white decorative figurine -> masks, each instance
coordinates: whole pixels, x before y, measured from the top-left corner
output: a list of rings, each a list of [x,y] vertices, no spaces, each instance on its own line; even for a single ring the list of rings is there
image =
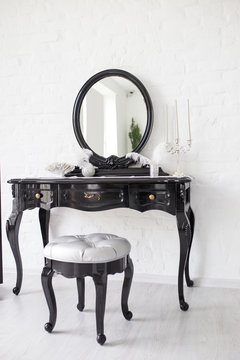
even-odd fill
[[[80,156],[81,154],[80,160],[78,164],[79,167],[82,171],[82,175],[86,177],[89,177],[94,176],[95,172],[95,168],[94,167],[89,161],[89,159],[92,155],[93,154],[91,150],[87,149],[80,149],[82,150]]]
[[[95,172],[95,170],[94,166],[90,163],[87,164],[86,164],[81,168],[82,172],[82,175],[86,177],[89,177],[94,176]]]

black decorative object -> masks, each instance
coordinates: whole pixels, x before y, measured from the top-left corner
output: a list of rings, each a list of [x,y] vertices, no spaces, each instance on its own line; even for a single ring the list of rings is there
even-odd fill
[[[194,229],[194,215],[190,206],[190,185],[191,179],[187,177],[176,177],[164,176],[151,178],[147,176],[125,177],[97,177],[87,178],[83,177],[75,178],[43,178],[13,179],[8,182],[12,184],[14,193],[12,212],[7,222],[7,234],[15,260],[17,269],[17,279],[16,286],[13,291],[16,295],[20,292],[22,281],[22,263],[19,248],[19,242],[18,238],[19,228],[23,212],[27,209],[39,208],[39,217],[44,246],[48,243],[48,230],[50,214],[50,210],[55,207],[68,207],[86,211],[99,211],[117,208],[130,208],[143,212],[149,210],[160,210],[176,216],[180,242],[180,253],[178,277],[178,286],[179,302],[181,310],[187,310],[188,306],[184,299],[183,284],[184,271],[185,274],[187,286],[193,286],[193,283],[189,276],[189,259]]]
[[[135,149],[132,150],[135,152],[140,152],[143,148],[149,138],[152,129],[153,121],[153,112],[152,103],[149,95],[146,89],[142,83],[133,75],[123,70],[115,69],[108,69],[100,72],[91,77],[83,86],[79,92],[75,101],[73,111],[73,126],[75,135],[81,147],[89,149],[94,153],[90,159],[90,162],[94,165],[100,169],[119,169],[127,167],[134,162],[130,159],[126,159],[125,156],[119,157],[117,155],[113,154],[107,158],[104,157],[94,152],[94,149],[91,149],[85,140],[82,131],[80,124],[80,112],[83,101],[87,93],[92,87],[94,84],[102,79],[112,76],[122,77],[132,82],[140,91],[143,97],[144,101],[146,105],[147,119],[145,131],[140,141]]]

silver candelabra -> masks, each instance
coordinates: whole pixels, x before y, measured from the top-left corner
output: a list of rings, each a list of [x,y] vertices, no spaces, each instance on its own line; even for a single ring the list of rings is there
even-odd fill
[[[183,172],[181,171],[180,164],[180,159],[181,155],[189,151],[190,151],[192,143],[191,135],[190,120],[190,119],[189,98],[187,101],[187,113],[188,135],[188,140],[186,140],[186,144],[185,146],[181,144],[180,145],[179,130],[178,111],[177,100],[175,100],[176,121],[175,136],[175,140],[173,143],[169,143],[168,138],[168,107],[166,104],[166,141],[165,145],[166,151],[172,154],[176,154],[177,160],[177,168],[173,176],[175,176],[179,177],[184,176]]]
[[[177,168],[173,176],[180,177],[184,176],[184,174],[181,170],[180,163],[180,157],[185,153],[191,150],[192,141],[191,139],[186,141],[186,145],[180,145],[180,143],[179,139],[176,139],[174,143],[166,143],[165,145],[166,151],[172,154],[176,154],[177,162]]]

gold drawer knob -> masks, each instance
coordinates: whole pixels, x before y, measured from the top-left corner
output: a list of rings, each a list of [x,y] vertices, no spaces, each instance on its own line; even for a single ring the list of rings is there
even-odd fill
[[[41,194],[40,193],[36,193],[35,196],[36,199],[40,199],[41,198]]]
[[[150,194],[149,197],[150,200],[155,200],[155,195],[154,194]]]

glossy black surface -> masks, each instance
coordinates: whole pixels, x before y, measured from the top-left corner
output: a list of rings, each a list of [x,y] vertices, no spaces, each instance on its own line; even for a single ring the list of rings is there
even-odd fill
[[[52,267],[48,267],[46,265],[43,269],[41,276],[42,287],[44,292],[45,297],[48,305],[50,315],[49,316],[49,322],[45,324],[46,325],[44,327],[46,331],[50,333],[53,329],[55,325],[57,316],[57,310],[56,301],[53,288],[52,285],[52,280],[54,273],[54,271]]]
[[[82,312],[85,306],[85,278],[82,276],[78,276],[76,280],[77,281],[78,295],[78,302],[77,306],[78,310]]]
[[[90,160],[92,164],[96,166],[100,169],[114,169],[127,167],[134,162],[130,159],[126,159],[125,156],[119,157],[113,154],[107,158],[105,158],[94,152],[94,149],[91,149],[84,139],[81,128],[80,123],[80,112],[83,101],[87,93],[94,84],[104,78],[111,76],[118,76],[126,79],[130,81],[137,86],[141,93],[144,99],[146,105],[147,115],[147,121],[146,128],[141,140],[137,146],[133,151],[136,152],[140,152],[143,148],[149,138],[152,129],[153,123],[153,109],[151,99],[145,87],[140,80],[130,73],[123,70],[117,69],[108,69],[100,72],[91,77],[83,86],[80,90],[77,96],[74,104],[73,113],[73,126],[75,135],[81,147],[89,149],[93,151],[93,155]]]
[[[141,212],[154,209],[164,211],[176,216],[180,242],[180,253],[178,279],[178,289],[180,308],[185,311],[188,306],[184,301],[183,278],[185,273],[187,285],[192,287],[193,283],[189,275],[189,260],[194,228],[194,215],[190,206],[190,185],[191,179],[187,177],[178,178],[169,176],[155,177],[138,177],[112,177],[70,178],[37,178],[13,179],[8,182],[12,184],[13,200],[13,205],[12,212],[7,222],[7,234],[15,258],[17,270],[17,282],[13,293],[18,294],[20,290],[22,282],[22,263],[19,249],[18,236],[19,228],[23,211],[30,209],[39,208],[39,216],[44,246],[48,241],[48,229],[50,213],[51,208],[64,206],[86,211],[99,211],[121,207],[134,209]]]
[[[147,167],[140,167],[120,168],[105,169],[99,168],[95,168],[95,177],[107,176],[110,177],[123,176],[127,177],[132,176],[150,176],[150,170],[149,166],[145,166]],[[70,177],[74,176],[81,177],[83,176],[81,170],[76,166],[74,170],[66,174],[65,173],[65,177]],[[164,172],[159,166],[159,170],[158,175],[161,176],[169,176],[169,174]]]
[[[128,304],[128,299],[132,282],[133,274],[134,270],[133,263],[131,259],[132,258],[128,258],[128,265],[126,269],[125,270],[124,283],[123,281],[122,293],[121,302],[122,312],[124,316],[127,320],[130,320],[131,319],[133,315],[131,311],[129,311]]]
[[[133,275],[133,264],[131,258],[128,256],[108,263],[90,263],[86,264],[82,263],[71,263],[58,261],[54,260],[46,259],[46,263],[41,276],[43,289],[49,310],[49,322],[46,323],[44,327],[47,332],[51,333],[55,326],[57,315],[57,310],[56,301],[52,284],[52,278],[55,271],[68,278],[76,278],[77,282],[78,296],[78,301],[77,308],[81,311],[83,311],[85,304],[85,276],[91,276],[94,282],[96,291],[96,306],[95,304],[96,318],[97,342],[101,345],[105,344],[106,338],[104,334],[104,319],[106,299],[107,283],[107,278],[108,274],[112,274],[124,272],[124,280],[122,289],[121,304],[122,312],[126,320],[130,320],[132,318],[132,314],[128,307],[128,301]]]

